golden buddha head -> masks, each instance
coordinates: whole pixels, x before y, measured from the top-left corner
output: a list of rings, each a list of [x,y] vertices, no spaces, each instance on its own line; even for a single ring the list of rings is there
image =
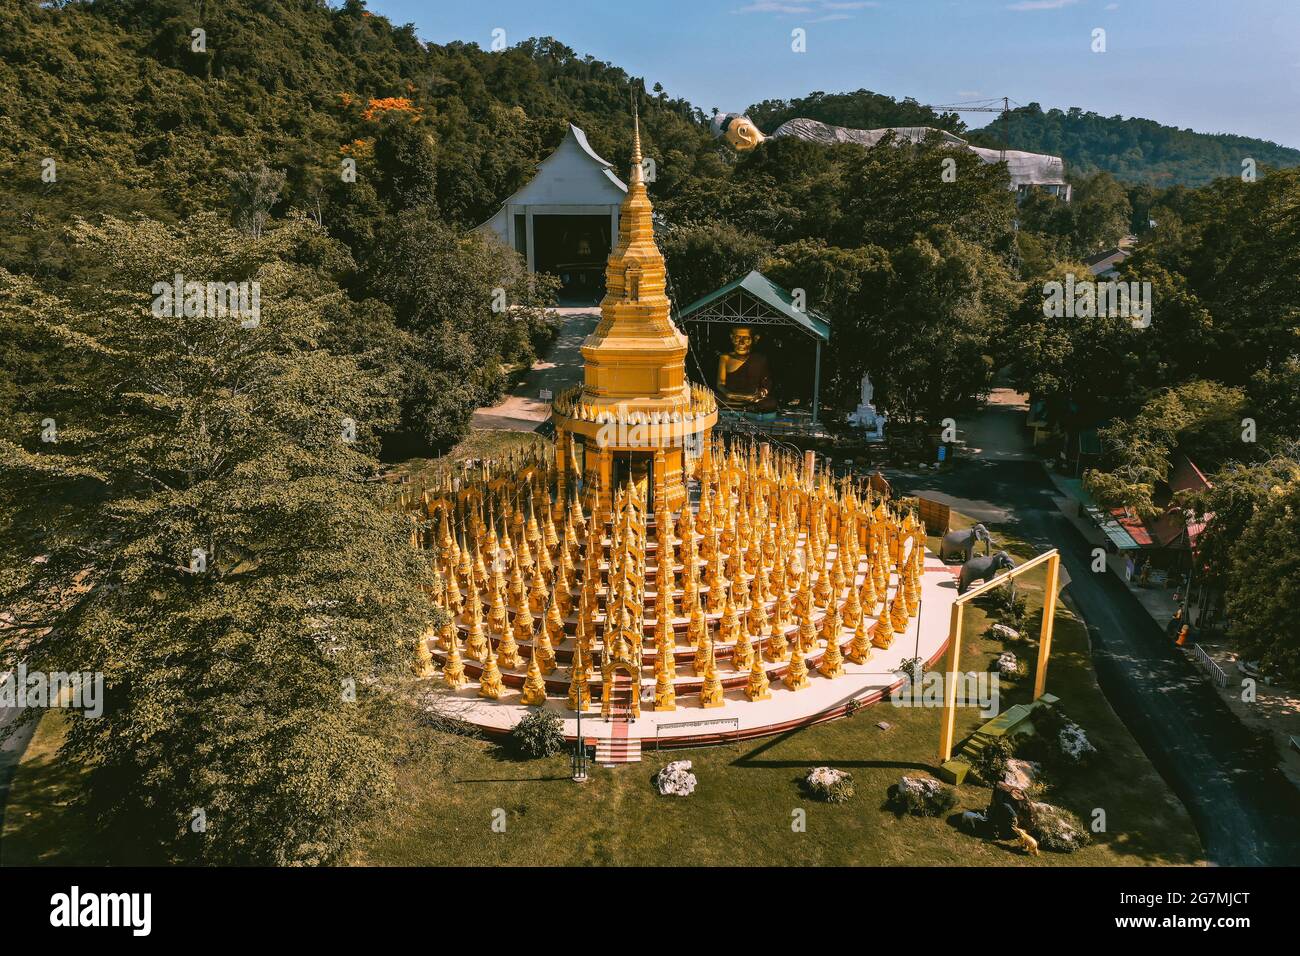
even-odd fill
[[[767,138],[749,118],[737,113],[723,114],[719,112],[714,114],[711,124],[711,129],[715,137],[721,137],[737,151],[751,150]]]
[[[737,326],[731,330],[730,336],[732,348],[732,354],[738,356],[748,356],[760,337],[748,326]]]

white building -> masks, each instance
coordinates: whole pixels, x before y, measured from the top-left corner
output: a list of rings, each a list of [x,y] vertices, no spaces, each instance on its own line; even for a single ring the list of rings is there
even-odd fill
[[[538,166],[537,175],[505,201],[499,211],[477,229],[490,230],[525,257],[530,271],[553,273],[561,278],[565,294],[598,297],[603,291],[604,268],[617,236],[620,207],[628,187],[613,173],[611,163],[594,152],[581,129],[571,124],[561,144]]]

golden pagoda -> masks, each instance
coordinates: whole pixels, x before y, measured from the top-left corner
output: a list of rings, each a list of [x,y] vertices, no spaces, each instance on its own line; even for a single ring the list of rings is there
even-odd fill
[[[596,489],[602,512],[611,510],[613,491],[628,482],[662,490],[667,508],[677,510],[685,499],[685,481],[692,457],[707,453],[709,434],[717,419],[717,404],[710,390],[687,381],[685,367],[688,339],[671,320],[664,260],[654,240],[652,209],[644,177],[638,121],[634,119],[634,137],[628,191],[620,210],[618,242],[608,259],[600,322],[581,347],[585,364],[583,384],[554,397],[552,419],[556,432],[556,464],[562,490],[571,473],[581,467],[584,487]],[[649,507],[655,510],[661,503],[651,499]]]
[[[686,339],[671,320],[664,261],[656,245],[641,161],[639,123],[634,133],[632,169],[598,325],[583,344],[584,382],[555,397],[555,453],[512,453],[404,501],[416,518],[415,540],[434,552],[439,626],[422,642],[453,690],[476,681],[483,706],[564,707],[572,713],[592,706],[599,667],[600,719],[626,721],[640,718],[642,697],[659,712],[674,711],[695,695],[703,708],[753,707],[811,686],[810,670],[822,680],[844,680],[877,651],[884,650],[919,611],[925,527],[866,483],[840,480],[818,469],[815,459],[771,443],[750,440],[726,442],[713,434],[718,409],[710,391],[685,379]],[[687,480],[699,485],[698,511],[688,503]]]

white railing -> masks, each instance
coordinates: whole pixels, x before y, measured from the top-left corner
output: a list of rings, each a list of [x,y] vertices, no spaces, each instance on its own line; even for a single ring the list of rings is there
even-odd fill
[[[1217,686],[1223,689],[1227,684],[1227,676],[1223,670],[1204,650],[1199,644],[1195,644],[1192,649],[1197,661]]]
[[[662,730],[669,728],[699,727],[713,725],[729,725],[735,733],[739,731],[739,718],[715,718],[700,720],[665,723],[656,725],[655,744],[656,750],[658,750]]]

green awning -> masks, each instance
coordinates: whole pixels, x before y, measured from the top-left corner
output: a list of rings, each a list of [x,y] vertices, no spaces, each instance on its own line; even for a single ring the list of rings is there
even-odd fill
[[[1081,480],[1070,478],[1057,478],[1057,484],[1078,502],[1081,512],[1086,513],[1090,518],[1116,547],[1122,550],[1139,549],[1141,546],[1114,516],[1095,502],[1084,488]]]
[[[717,322],[725,324],[786,324],[793,325],[824,342],[828,342],[831,334],[831,325],[824,315],[814,310],[801,311],[795,307],[793,295],[757,271],[752,271],[745,276],[729,283],[685,307],[678,315],[679,322]]]

